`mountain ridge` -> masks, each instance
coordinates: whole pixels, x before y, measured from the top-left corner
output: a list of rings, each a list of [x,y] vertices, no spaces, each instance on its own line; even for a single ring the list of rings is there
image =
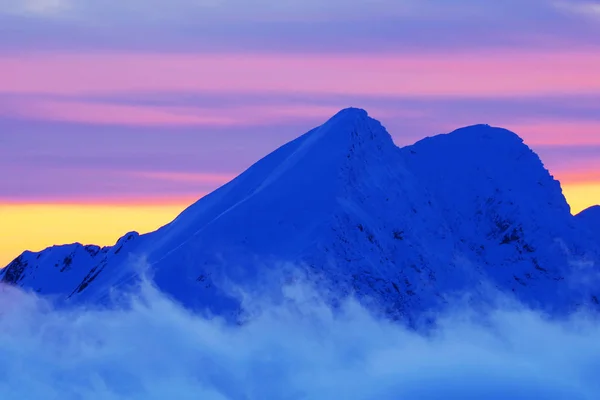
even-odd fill
[[[457,291],[476,288],[488,281],[503,292],[514,293],[521,301],[558,311],[591,301],[596,292],[583,295],[568,287],[569,263],[574,258],[590,257],[595,260],[600,253],[590,231],[580,228],[563,195],[559,183],[550,175],[537,155],[513,132],[481,123],[421,140],[410,146],[398,148],[385,128],[360,108],[343,109],[324,124],[271,152],[230,182],[188,207],[174,221],[146,235],[130,234],[90,262],[75,262],[79,274],[72,278],[47,278],[68,280],[73,289],[68,296],[75,302],[107,302],[108,288],[125,287],[139,280],[139,271],[131,266],[134,257],[143,255],[159,288],[190,308],[208,308],[213,314],[237,316],[240,304],[223,285],[228,281],[249,288],[258,286],[267,273],[279,273],[281,262],[292,262],[309,276],[322,277],[339,291],[376,299],[391,318],[413,320],[425,311],[445,302],[446,296]],[[37,270],[51,270],[30,254],[0,273],[0,280],[32,289]],[[40,289],[42,293],[60,294],[60,290]]]

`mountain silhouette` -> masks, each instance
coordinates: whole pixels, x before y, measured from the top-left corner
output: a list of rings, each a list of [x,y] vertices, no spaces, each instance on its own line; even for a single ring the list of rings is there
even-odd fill
[[[424,139],[410,146],[398,148],[385,128],[362,109],[350,108],[341,111],[323,124],[272,152],[230,182],[188,207],[175,220],[154,232],[142,235],[132,232],[123,236],[114,246],[103,248],[78,244],[51,247],[38,253],[25,252],[0,273],[0,280],[74,303],[109,304],[111,290],[128,288],[138,282],[142,271],[148,272],[158,288],[186,306],[233,318],[240,318],[240,292],[276,292],[283,280],[299,276],[337,296],[354,295],[379,306],[390,318],[413,321],[428,310],[445,305],[452,297],[467,291],[475,301],[484,299],[495,291],[512,295],[530,306],[553,312],[564,312],[584,304],[596,304],[600,290],[581,290],[572,282],[573,265],[582,260],[596,260],[600,252],[600,213],[597,208],[573,217],[560,187],[533,151],[515,133],[486,125],[476,125]]]

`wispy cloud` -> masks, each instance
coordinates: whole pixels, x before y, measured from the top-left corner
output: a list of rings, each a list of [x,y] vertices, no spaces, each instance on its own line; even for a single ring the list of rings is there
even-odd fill
[[[0,73],[12,79],[0,81],[0,93],[62,94],[67,95],[174,91],[185,92],[202,91],[220,93],[300,93],[378,96],[483,96],[491,94],[498,98],[521,95],[597,94],[600,90],[600,53],[580,52],[516,52],[508,51],[473,54],[457,54],[445,57],[433,54],[419,55],[363,57],[359,55],[325,56],[314,54],[209,54],[122,54],[118,53],[48,54],[0,58]]]
[[[241,0],[104,0],[0,0],[0,31],[11,35],[0,35],[0,48],[24,51],[39,48],[80,49],[195,50],[208,51],[223,50],[351,52],[405,51],[516,47],[531,49],[546,48],[568,48],[600,45],[599,27],[588,24],[585,15],[555,6],[553,0],[508,0],[500,2],[484,2],[476,0],[405,0],[309,1],[291,0],[285,1],[263,0],[249,2]],[[578,2],[580,9],[593,9]]]
[[[558,1],[554,2],[555,6],[560,10],[561,10],[581,15],[587,17],[600,18],[600,2],[594,1],[588,1],[573,0],[569,1]]]
[[[302,19],[312,21],[323,19],[332,20],[364,20],[376,16],[391,18],[415,18],[420,20],[459,21],[480,18],[491,21],[503,18],[523,19],[535,14],[544,18],[556,14],[555,9],[566,3],[562,3],[551,0],[510,0],[485,4],[477,0],[461,0],[450,2],[443,0],[358,0],[351,2],[336,0],[325,2],[317,0],[288,0],[284,2],[273,0],[259,0],[249,3],[243,0],[174,0],[170,1],[158,0],[106,0],[100,3],[94,0],[1,0],[0,5],[0,12],[7,13],[20,12],[53,17],[69,16],[85,20],[100,16],[113,21],[136,19],[135,23],[175,23],[175,19],[187,21],[200,17],[207,20],[216,16],[231,21],[240,21],[297,20]],[[595,8],[596,2],[574,0],[570,8],[586,10]]]
[[[311,20],[326,18],[336,20],[352,18],[364,19],[376,15],[391,17],[413,17],[444,19],[454,19],[478,16],[493,16],[490,7],[496,10],[505,7],[491,4],[483,8],[477,0],[462,0],[450,4],[444,1],[436,0],[357,0],[350,3],[342,0],[333,0],[326,2],[315,0],[288,0],[284,2],[273,0],[258,0],[250,4],[242,0],[173,0],[168,2],[163,0],[107,0],[101,3],[91,0],[3,0],[0,4],[0,11],[6,13],[19,12],[50,17],[75,17],[81,19],[93,19],[94,14],[114,20],[128,19],[138,16],[138,23],[157,23],[174,22],[173,17],[180,19],[187,20],[197,17],[208,19],[217,15],[225,19],[241,21],[247,20],[264,21],[274,19],[294,20],[307,18]],[[529,4],[535,4],[542,8],[545,2],[529,0]]]
[[[224,184],[233,179],[236,175],[228,174],[209,173],[177,172],[152,172],[142,171],[140,172],[130,172],[129,174],[134,177],[141,178],[161,180],[195,183],[214,184]]]
[[[58,121],[102,125],[133,126],[152,126],[183,127],[187,126],[226,127],[274,124],[312,117],[324,118],[334,114],[339,109],[333,106],[321,106],[313,104],[305,104],[270,106],[256,106],[250,105],[219,108],[213,107],[137,105],[84,100],[76,101],[65,99],[47,99],[25,98],[21,97],[13,100],[4,102],[4,107],[0,112],[0,117],[16,118],[29,120]]]
[[[217,187],[281,145],[323,122],[341,108],[348,106],[364,107],[384,124],[400,146],[411,144],[425,136],[452,131],[461,126],[479,123],[487,123],[513,130],[539,153],[547,168],[565,184],[592,180],[600,169],[600,123],[598,98],[591,96],[518,96],[506,98],[450,96],[383,96],[252,93],[169,92],[163,94],[142,92],[100,95],[12,95],[0,97],[0,132],[0,167],[12,172],[0,176],[0,197],[14,201],[62,201],[70,197],[79,201],[137,198],[151,201],[167,192],[176,197],[194,198]],[[587,205],[598,201],[595,195],[582,196]],[[202,177],[219,176],[214,180]]]
[[[71,6],[71,0],[0,0],[0,14],[17,15],[29,15],[54,18],[62,16],[70,10]]]

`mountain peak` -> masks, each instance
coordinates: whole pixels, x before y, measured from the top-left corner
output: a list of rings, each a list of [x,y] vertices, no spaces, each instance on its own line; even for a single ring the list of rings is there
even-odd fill
[[[368,118],[369,116],[367,111],[361,108],[352,107],[348,107],[341,110],[334,115],[329,121],[336,120],[344,120],[348,121],[364,119]]]
[[[380,122],[370,117],[366,110],[358,108],[350,107],[341,110],[334,115],[321,125],[310,132],[309,133],[327,130],[328,131],[334,131],[342,134],[354,130],[358,130],[361,134],[366,129],[359,129],[372,125],[381,126]]]
[[[307,133],[307,144],[315,144],[319,142],[318,148],[325,148],[330,151],[336,147],[340,150],[348,148],[369,147],[370,149],[374,143],[377,148],[388,147],[396,147],[393,143],[391,136],[379,121],[369,116],[366,110],[360,108],[350,107],[341,110],[323,124]]]
[[[557,217],[570,218],[569,207],[563,195],[559,182],[552,177],[537,154],[515,133],[506,129],[480,124],[460,128],[449,133],[426,138],[403,149],[412,168],[420,174],[425,173],[429,176],[435,178],[429,185],[447,195],[452,192],[456,186],[462,187],[464,196],[468,187],[474,202],[478,202],[483,198],[495,199],[501,195],[507,203],[519,204],[525,214],[539,211],[539,204],[546,204],[555,210]],[[461,198],[460,203],[469,209],[474,207],[472,203],[468,205]]]
[[[509,130],[484,124],[478,124],[460,128],[448,133],[425,138],[406,148],[416,151],[423,147],[433,148],[460,163],[467,156],[468,160],[475,161],[489,168],[502,168],[509,161],[517,161],[524,162],[523,167],[530,167],[534,170],[538,170],[543,165],[538,155],[529,148],[521,137]]]
[[[516,146],[523,145],[524,143],[523,139],[515,133],[505,128],[495,127],[488,124],[475,124],[457,129],[447,134],[445,134],[452,137],[455,142],[460,140],[475,143],[482,141],[492,142],[496,145],[509,146]]]

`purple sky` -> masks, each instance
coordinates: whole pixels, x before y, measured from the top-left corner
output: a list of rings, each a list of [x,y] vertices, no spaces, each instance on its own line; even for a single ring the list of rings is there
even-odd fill
[[[600,181],[600,2],[581,1],[511,0],[503,1],[455,0],[318,0],[254,1],[232,0],[1,0],[0,11],[0,199],[11,202],[35,202],[96,199],[103,201],[137,198],[192,197],[215,188],[276,147],[318,125],[342,107],[360,106],[382,121],[399,145],[409,144],[423,137],[475,123],[488,123],[515,130],[539,153],[552,172],[569,181]]]
[[[514,0],[492,1],[470,0],[330,0],[326,2],[319,0],[168,0],[3,0],[0,5],[1,46],[18,52],[27,49],[103,49],[179,51],[322,52],[394,52],[410,50],[436,50],[444,52],[467,48],[512,47],[554,48],[598,44],[600,9],[597,2],[581,0]]]

